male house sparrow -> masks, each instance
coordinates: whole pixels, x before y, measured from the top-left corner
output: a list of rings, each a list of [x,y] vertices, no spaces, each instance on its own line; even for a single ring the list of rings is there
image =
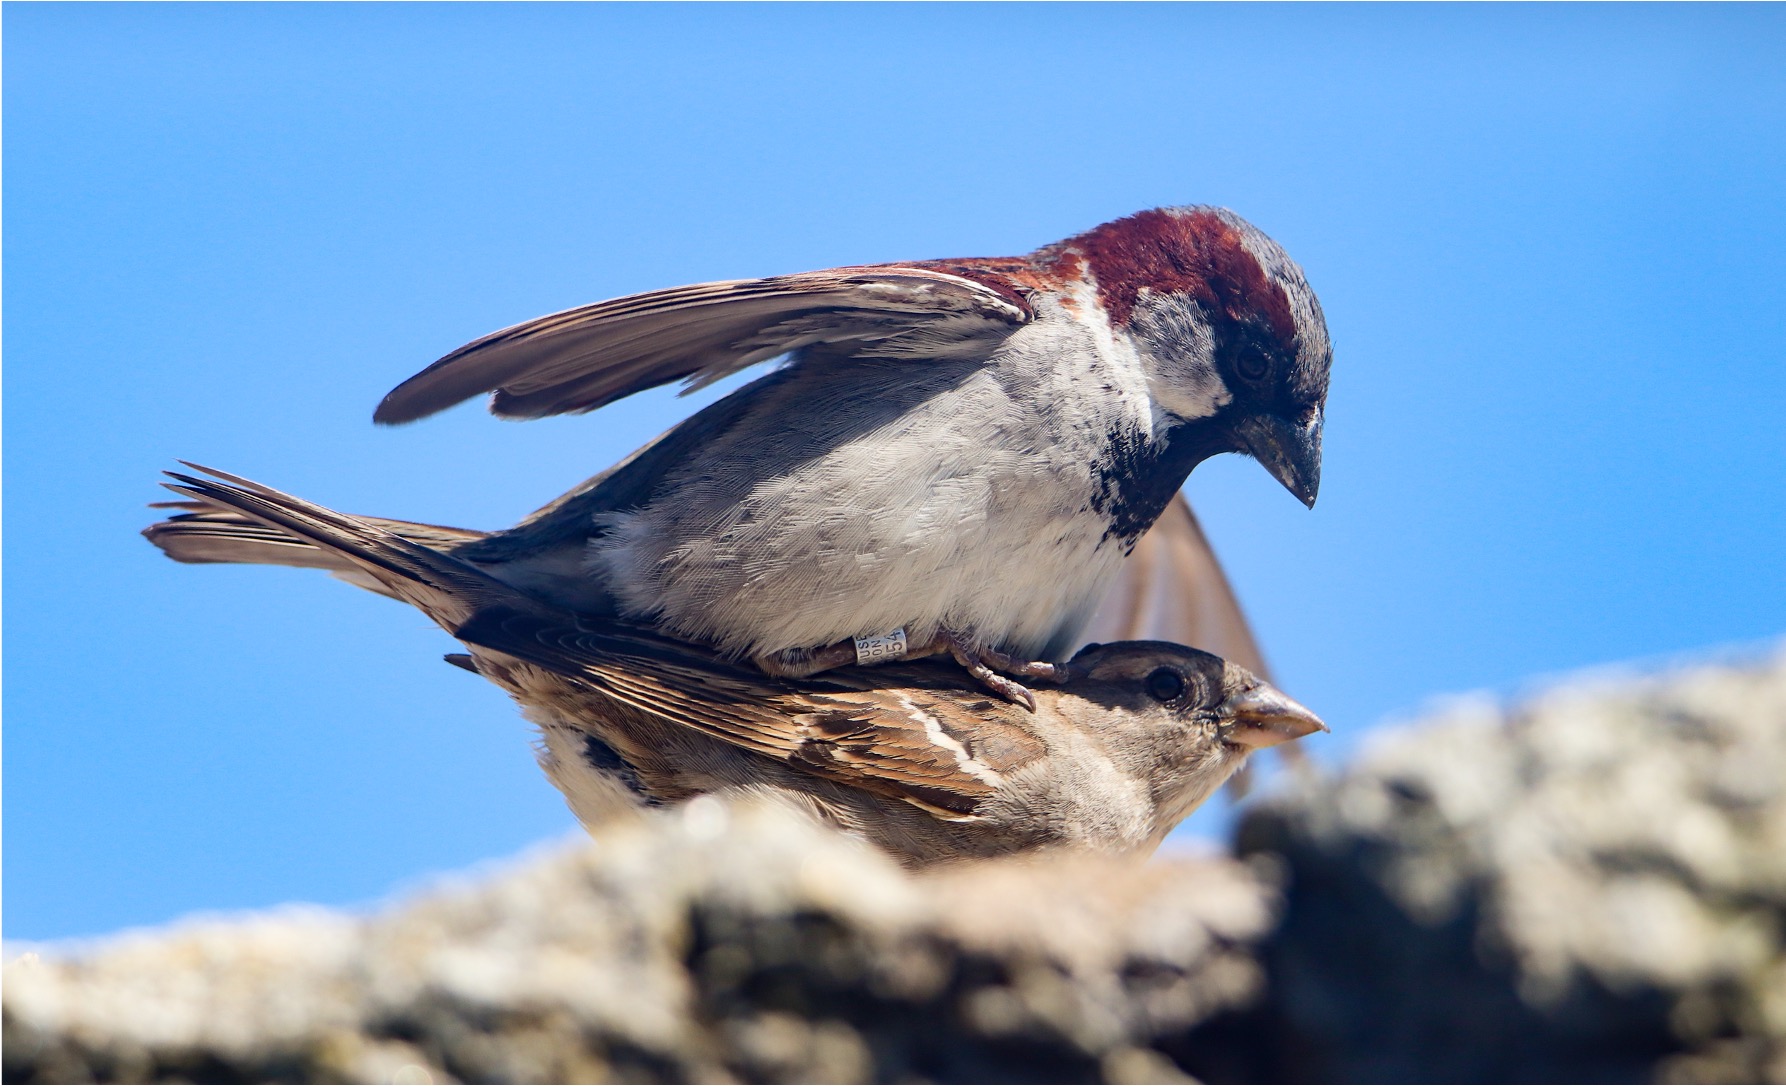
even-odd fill
[[[1204,652],[1156,641],[1087,647],[1064,666],[1063,686],[1041,689],[1033,713],[960,686],[959,672],[932,664],[901,663],[880,671],[844,670],[795,684],[729,663],[711,651],[617,622],[584,617],[544,604],[452,556],[405,539],[367,520],[343,515],[241,479],[200,468],[223,482],[175,473],[170,488],[213,507],[235,510],[272,531],[328,549],[397,597],[416,606],[472,650],[451,660],[496,682],[519,702],[542,731],[541,763],[581,821],[592,829],[623,811],[704,795],[770,797],[881,846],[911,865],[1056,847],[1145,854],[1242,764],[1249,752],[1325,729],[1318,718],[1245,670]]]
[[[769,673],[797,677],[844,663],[946,650],[1005,697],[1027,701],[1028,691],[997,673],[1048,679],[1096,611],[1119,567],[1198,462],[1223,451],[1250,453],[1305,504],[1315,500],[1331,350],[1319,305],[1299,268],[1265,235],[1226,209],[1189,207],[1140,212],[1018,258],[944,260],[862,267],[673,288],[568,310],[497,332],[455,351],[389,393],[374,418],[407,423],[489,390],[495,414],[521,418],[590,410],[677,378],[697,387],[781,354],[789,364],[731,394],[507,531],[484,534],[384,522],[398,533],[440,547],[537,599],[586,614],[620,616],[752,661]],[[213,533],[156,540],[174,557],[192,561],[288,561],[293,555]]]

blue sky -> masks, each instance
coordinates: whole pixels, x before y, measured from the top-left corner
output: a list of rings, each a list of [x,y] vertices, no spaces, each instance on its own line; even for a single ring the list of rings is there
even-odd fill
[[[1742,7],[311,6],[7,5],[4,20],[5,935],[43,939],[291,900],[358,903],[571,828],[571,819],[531,763],[528,729],[498,691],[438,660],[453,644],[418,614],[307,571],[175,566],[139,538],[158,471],[180,456],[229,469],[345,510],[480,527],[504,526],[704,403],[654,391],[592,415],[514,425],[467,406],[408,428],[374,429],[369,413],[385,390],[447,350],[497,327],[577,303],[666,285],[906,258],[1016,253],[1145,206],[1206,201],[1236,208],[1305,265],[1337,344],[1321,503],[1308,513],[1253,463],[1230,457],[1200,467],[1188,486],[1287,687],[1335,726],[1311,748],[1340,756],[1374,725],[1450,691],[1515,688],[1537,673],[1768,642],[1786,631],[1786,138],[1786,8]]]

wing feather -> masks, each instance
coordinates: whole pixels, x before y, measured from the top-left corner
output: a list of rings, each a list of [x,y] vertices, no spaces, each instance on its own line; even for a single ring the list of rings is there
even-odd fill
[[[1034,315],[1015,290],[1003,290],[943,271],[911,266],[882,266],[698,284],[600,302],[541,317],[495,332],[448,354],[389,393],[374,414],[376,422],[399,423],[419,419],[484,392],[495,392],[491,409],[499,415],[526,418],[592,410],[636,392],[681,379],[698,388],[761,361],[816,344],[843,344],[843,354],[874,354],[880,344],[890,356],[910,356],[912,342],[945,342],[953,353],[986,350]]]
[[[994,792],[1004,776],[1044,753],[1041,744],[1014,722],[1001,721],[998,707],[974,693],[973,728],[998,733],[981,740],[948,734],[934,709],[950,696],[946,678],[923,664],[868,678],[841,673],[810,678],[796,687],[720,660],[691,646],[639,632],[592,628],[549,619],[535,613],[500,611],[480,614],[453,633],[460,640],[516,658],[589,686],[632,708],[843,783],[900,798],[948,819],[972,818],[979,803]]]
[[[1155,640],[1185,644],[1231,660],[1269,682],[1271,674],[1229,580],[1182,492],[1174,499],[1131,554],[1084,637],[1087,642]]]
[[[1086,641],[1159,640],[1189,645],[1233,661],[1268,682],[1275,682],[1234,590],[1184,496],[1180,492],[1136,547],[1087,632]],[[1231,799],[1238,800],[1249,792],[1253,766],[1249,763],[1230,778],[1227,787]],[[1286,744],[1278,748],[1279,756],[1294,764],[1304,758],[1300,745]]]
[[[389,593],[418,607],[462,641],[521,660],[595,690],[612,701],[816,774],[906,801],[945,819],[969,819],[1006,777],[1047,752],[1041,740],[1023,725],[1024,711],[962,686],[963,676],[954,665],[923,661],[871,669],[844,669],[791,685],[720,657],[709,650],[615,623],[600,623],[543,607],[462,560],[404,536],[432,532],[445,541],[471,532],[348,516],[215,469],[189,465],[211,477],[171,473],[169,487],[189,500],[174,504],[203,533],[220,531],[243,542],[285,549],[287,536],[302,540],[377,580]]]

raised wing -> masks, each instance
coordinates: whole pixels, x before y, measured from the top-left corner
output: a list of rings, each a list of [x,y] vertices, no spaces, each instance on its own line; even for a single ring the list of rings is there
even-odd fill
[[[1085,641],[1102,643],[1129,640],[1160,640],[1193,646],[1236,663],[1269,682],[1272,677],[1230,583],[1183,495],[1179,493],[1137,545],[1087,631]]]
[[[796,687],[721,661],[691,646],[620,627],[596,629],[519,610],[482,613],[453,633],[460,640],[508,655],[590,686],[632,708],[819,775],[906,801],[946,820],[971,820],[979,804],[994,792],[1004,776],[1044,753],[1043,744],[1015,719],[1017,710],[959,687],[959,674],[924,664],[875,669],[874,675],[828,674],[807,679]],[[935,712],[943,700],[973,702],[971,714]],[[942,719],[972,719],[972,731],[946,730]]]
[[[1269,683],[1274,680],[1233,589],[1189,505],[1181,491],[1138,544],[1087,631],[1087,643],[1142,639],[1168,641],[1192,646],[1233,661]],[[1240,800],[1250,791],[1254,763],[1246,764],[1225,785],[1231,800]],[[1299,763],[1305,758],[1299,744],[1285,744],[1275,749],[1286,762]]]
[[[894,357],[962,357],[984,352],[1034,315],[1019,291],[990,277],[986,283],[922,266],[875,266],[684,286],[596,303],[531,320],[488,335],[445,356],[389,393],[374,412],[377,423],[400,423],[422,418],[484,392],[494,392],[490,410],[505,417],[530,418],[592,410],[638,391],[682,379],[697,388],[756,363],[802,348],[824,346],[843,354]]]

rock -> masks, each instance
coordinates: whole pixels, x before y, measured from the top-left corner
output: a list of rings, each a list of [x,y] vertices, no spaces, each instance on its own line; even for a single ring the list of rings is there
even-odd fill
[[[1254,1080],[1355,1081],[1786,1081],[1786,656],[1755,667],[1705,667],[1660,679],[1589,680],[1556,689],[1506,713],[1487,701],[1463,702],[1420,725],[1379,734],[1353,767],[1334,779],[1308,781],[1254,810],[1238,828],[1240,854],[1271,857],[1289,872],[1285,920],[1264,951],[1271,997],[1239,1022],[1210,1026],[1242,1038],[1272,1038],[1229,1056]]]
[[[1579,681],[1509,709],[1482,700],[1462,702],[1419,725],[1381,733],[1349,770],[1290,781],[1241,820],[1236,859],[1165,857],[1145,865],[1049,855],[910,874],[880,854],[774,807],[726,807],[710,799],[613,827],[594,843],[559,848],[366,918],[310,909],[187,924],[80,947],[8,948],[4,994],[5,1080],[48,1081],[1541,1081],[1786,1081],[1786,656],[1749,667],[1704,667],[1663,678]]]
[[[775,808],[730,808],[702,799],[678,812],[617,826],[599,841],[534,858],[482,883],[450,887],[368,920],[314,910],[191,923],[169,932],[125,936],[74,954],[15,953],[5,966],[4,1053],[6,1081],[627,1081],[1183,1081],[1153,1043],[1258,998],[1261,978],[1251,946],[1272,927],[1272,894],[1240,864],[1217,858],[1136,865],[1076,856],[1000,862],[912,876],[878,853]]]

